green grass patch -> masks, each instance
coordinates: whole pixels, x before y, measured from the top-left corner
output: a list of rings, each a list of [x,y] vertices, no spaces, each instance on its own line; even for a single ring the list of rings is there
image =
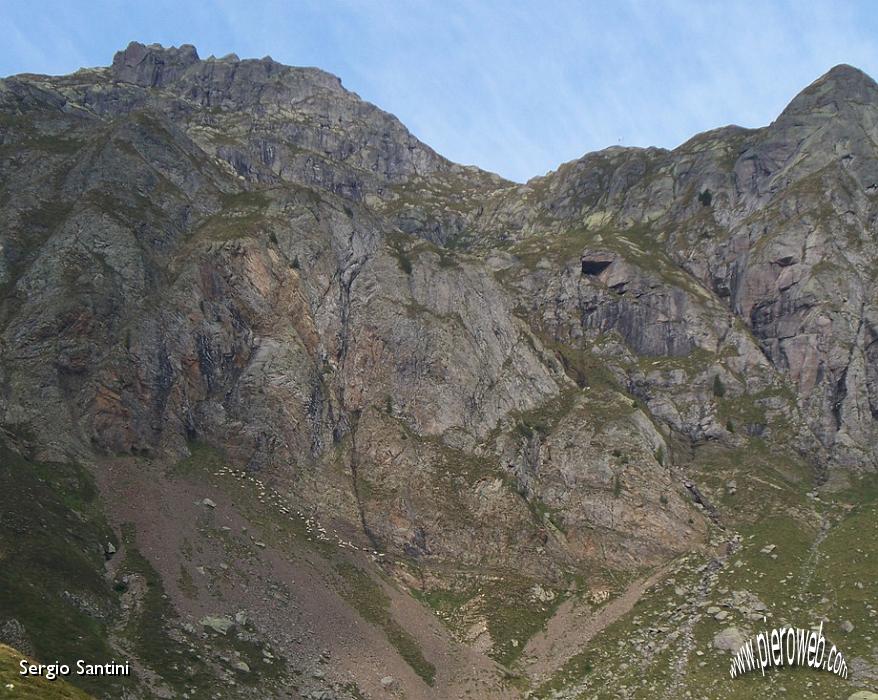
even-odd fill
[[[107,630],[118,612],[117,595],[103,576],[103,545],[116,539],[102,514],[95,486],[89,472],[76,464],[31,462],[0,443],[0,620],[15,619],[22,624],[38,658],[47,662],[59,661],[70,664],[81,658],[100,663],[112,661],[116,655],[107,642]],[[94,680],[76,677],[74,681],[90,692],[106,691],[109,683],[119,690],[127,682],[121,678]]]
[[[340,593],[359,613],[367,621],[381,628],[398,653],[430,687],[435,683],[435,666],[426,660],[415,638],[402,627],[393,617],[390,611],[390,600],[381,588],[369,574],[347,561],[343,560],[335,563],[335,569],[341,578]]]
[[[33,700],[89,700],[92,696],[69,684],[66,680],[58,678],[51,681],[44,677],[28,676],[21,676],[19,663],[24,656],[10,647],[0,644],[0,699]],[[35,660],[29,660],[33,663],[40,663]]]
[[[128,575],[135,574],[143,578],[146,586],[140,608],[132,616],[124,632],[133,645],[138,658],[173,687],[191,689],[197,694],[197,687],[206,688],[210,682],[210,676],[199,654],[191,651],[189,647],[177,641],[169,634],[168,625],[176,621],[177,615],[165,591],[161,577],[148,560],[137,548],[135,528],[130,524],[123,527],[123,541],[125,549],[125,557],[121,572]]]

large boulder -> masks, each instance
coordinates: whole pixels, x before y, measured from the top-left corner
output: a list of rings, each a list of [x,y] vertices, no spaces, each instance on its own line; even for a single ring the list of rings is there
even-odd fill
[[[713,645],[716,649],[733,653],[737,652],[747,639],[745,633],[735,626],[731,626],[722,630],[715,635],[713,639]]]

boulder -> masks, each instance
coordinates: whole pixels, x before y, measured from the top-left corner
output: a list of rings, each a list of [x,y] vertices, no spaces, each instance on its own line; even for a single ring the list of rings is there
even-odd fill
[[[740,629],[734,626],[731,626],[722,630],[715,635],[713,639],[713,647],[721,651],[737,652],[746,641],[746,636]]]
[[[234,621],[227,617],[219,616],[205,616],[199,623],[205,628],[221,634],[226,635],[235,625]]]

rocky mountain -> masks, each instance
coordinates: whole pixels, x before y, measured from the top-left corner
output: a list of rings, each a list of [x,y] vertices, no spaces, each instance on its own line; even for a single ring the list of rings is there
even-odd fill
[[[444,159],[409,133],[397,119],[347,91],[333,75],[263,59],[199,58],[195,48],[131,44],[106,67],[63,76],[16,75],[0,81],[0,423],[4,515],[0,523],[0,641],[45,660],[83,652],[133,659],[133,678],[72,680],[99,697],[594,697],[682,697],[710,685],[710,697],[748,697],[753,685],[726,684],[728,653],[711,645],[712,624],[805,616],[854,617],[855,688],[877,681],[874,544],[854,535],[875,526],[878,455],[878,84],[857,69],[838,65],[799,94],[771,126],[752,130],[731,126],[699,135],[673,150],[616,147],[593,153],[522,185]],[[839,697],[830,679],[799,676],[770,681],[798,689]],[[796,596],[775,589],[777,567]],[[831,577],[840,564],[851,577]]]

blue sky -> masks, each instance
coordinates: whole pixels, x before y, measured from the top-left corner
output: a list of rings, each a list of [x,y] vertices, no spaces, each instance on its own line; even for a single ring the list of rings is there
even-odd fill
[[[837,63],[850,63],[878,77],[878,13],[874,2],[745,2],[617,0],[613,2],[364,1],[134,2],[77,2],[0,0],[0,20],[4,40],[0,46],[0,76],[21,72],[68,73],[82,66],[109,65],[114,52],[133,39],[170,45],[193,43],[203,57],[234,52],[243,58],[268,55],[286,64],[319,66],[341,77],[345,86],[398,117],[420,138],[452,160],[485,168],[520,182],[582,155],[614,144],[674,147],[697,132],[731,123],[752,127],[768,124],[797,92]]]

